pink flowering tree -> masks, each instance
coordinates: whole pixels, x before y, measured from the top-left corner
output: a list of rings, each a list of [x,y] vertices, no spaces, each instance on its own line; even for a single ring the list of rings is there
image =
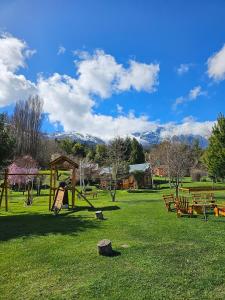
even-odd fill
[[[28,188],[28,200],[29,202],[31,197],[30,190],[32,187],[30,184],[38,173],[38,167],[37,163],[32,157],[27,155],[17,159],[8,167],[8,175],[9,173],[8,179],[10,184],[13,185],[18,184],[19,188],[21,185],[29,187]],[[9,175],[12,174],[14,175]]]

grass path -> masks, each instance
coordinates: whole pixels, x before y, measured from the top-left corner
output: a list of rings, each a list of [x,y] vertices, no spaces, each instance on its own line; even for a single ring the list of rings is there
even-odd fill
[[[211,216],[209,222],[202,222],[201,217],[195,218],[177,218],[175,213],[167,213],[160,196],[168,190],[146,193],[128,193],[124,191],[118,192],[118,201],[114,203],[110,202],[108,195],[103,193],[92,203],[103,210],[106,220],[102,221],[94,219],[94,212],[84,208],[86,204],[81,201],[77,204],[84,207],[75,213],[64,209],[59,216],[55,217],[48,211],[47,195],[36,199],[32,207],[23,207],[23,197],[16,194],[10,194],[10,212],[0,211],[0,299],[134,299],[225,299],[225,238],[225,219]],[[114,257],[102,257],[97,255],[96,246],[97,242],[104,238],[109,238],[112,242],[113,248],[121,254]],[[225,192],[216,192],[217,199],[222,200],[225,196]]]

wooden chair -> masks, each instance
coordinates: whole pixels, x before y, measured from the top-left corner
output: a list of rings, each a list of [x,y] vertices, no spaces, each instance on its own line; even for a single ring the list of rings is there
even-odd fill
[[[190,216],[190,218],[193,214],[193,211],[192,206],[189,205],[189,203],[188,198],[183,196],[179,196],[176,201],[176,207],[177,215],[178,217],[185,216]]]
[[[220,205],[218,206],[219,205],[215,206],[214,211],[214,215],[217,217],[221,216],[225,216],[225,205]]]
[[[165,203],[166,208],[168,212],[172,211],[174,210],[170,207],[174,206],[175,209],[175,198],[173,194],[166,194],[168,195],[163,195],[163,199]]]

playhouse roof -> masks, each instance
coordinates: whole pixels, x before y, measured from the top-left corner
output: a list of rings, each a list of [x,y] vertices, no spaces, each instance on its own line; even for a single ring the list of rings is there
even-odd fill
[[[63,156],[60,156],[54,160],[50,162],[50,166],[56,166],[64,163],[65,162],[66,162],[72,166],[73,168],[77,168],[79,167],[78,164],[69,158],[65,156],[61,155]]]

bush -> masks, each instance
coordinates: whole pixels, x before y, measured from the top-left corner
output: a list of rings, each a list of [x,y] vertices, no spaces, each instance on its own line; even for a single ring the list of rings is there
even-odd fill
[[[201,182],[207,182],[207,178],[208,177],[204,176],[201,178]]]

